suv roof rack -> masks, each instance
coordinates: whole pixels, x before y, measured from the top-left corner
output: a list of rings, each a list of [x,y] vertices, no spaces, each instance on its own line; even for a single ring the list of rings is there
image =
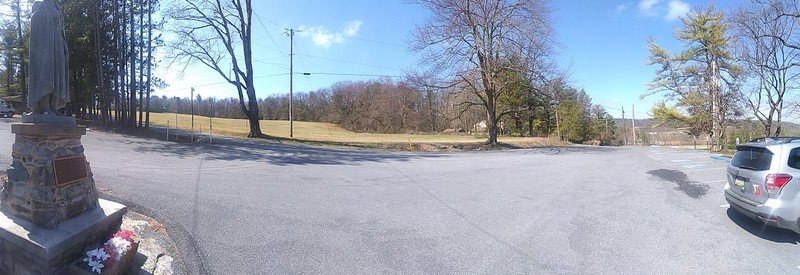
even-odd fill
[[[800,141],[800,137],[760,137],[762,138],[757,138],[749,141],[749,143],[758,143],[777,144],[781,144],[790,143],[798,141]]]

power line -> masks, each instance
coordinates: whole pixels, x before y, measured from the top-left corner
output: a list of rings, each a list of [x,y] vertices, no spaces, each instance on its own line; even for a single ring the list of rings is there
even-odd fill
[[[264,30],[266,32],[270,39],[276,47],[275,50],[278,50],[281,54],[285,58],[287,62],[289,61],[285,53],[281,50],[277,43],[274,39],[273,37],[267,29],[263,22],[258,14],[254,12],[254,14]],[[269,21],[272,23],[278,26],[281,26],[276,23]]]
[[[337,59],[324,57],[308,55],[306,54],[295,54],[295,55],[326,60],[337,62],[353,64],[372,67],[392,70],[399,71],[403,71],[400,69],[383,66],[350,61]]]
[[[345,76],[353,76],[374,77],[381,77],[400,78],[404,76],[394,75],[388,75],[370,74],[350,73],[346,73],[324,72],[311,72],[299,73],[300,72],[294,74],[313,75],[324,75]]]
[[[158,92],[170,92],[184,90],[188,89],[192,87],[196,88],[223,84],[227,84],[230,82],[226,81],[222,81],[220,82],[208,83],[196,85],[193,85],[190,87],[177,88],[165,90],[161,90]],[[254,79],[272,77],[288,75],[288,73],[279,73],[277,74],[265,75],[261,76],[257,76],[253,77]]]
[[[256,42],[251,41],[252,44],[263,47],[270,50],[281,52],[281,50],[276,48],[272,47]]]
[[[380,41],[371,39],[363,38],[352,36],[337,36],[346,39],[350,39],[379,44],[393,46],[405,48],[407,46],[405,45],[389,42]],[[329,33],[321,31],[313,31],[313,33],[325,35],[331,35],[331,33]],[[308,30],[303,30],[306,31]]]
[[[622,111],[621,109],[607,106],[598,104],[598,106],[600,106],[606,109],[609,109],[618,111]]]
[[[304,75],[306,76],[305,78],[308,85],[308,89],[311,89],[313,85],[312,85],[310,81],[310,77],[308,75]],[[302,58],[298,58],[300,60],[301,64],[302,67],[304,71],[308,71],[306,67]],[[292,43],[294,43],[294,47],[296,48],[297,46],[295,42],[293,40]],[[297,56],[299,57],[299,55]]]
[[[370,39],[362,38],[351,36],[341,36],[344,38],[350,39],[357,40],[374,43],[379,44],[394,46],[405,48],[407,46],[403,45],[389,42],[384,42]]]

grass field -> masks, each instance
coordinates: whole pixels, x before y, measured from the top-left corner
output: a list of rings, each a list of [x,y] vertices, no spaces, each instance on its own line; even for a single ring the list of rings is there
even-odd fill
[[[293,126],[294,134],[292,139],[300,141],[320,142],[348,144],[359,144],[371,147],[384,147],[375,145],[399,144],[408,145],[414,144],[416,148],[420,143],[431,144],[482,144],[487,138],[468,135],[411,134],[391,134],[357,133],[346,130],[335,124],[314,122],[303,122],[295,121]],[[214,135],[225,135],[242,137],[246,136],[249,130],[247,120],[241,119],[211,118],[194,115],[194,130],[207,134],[211,130]],[[499,142],[521,147],[532,147],[562,145],[568,145],[568,143],[546,138],[506,137],[500,137]],[[260,121],[262,132],[267,135],[284,139],[289,139],[289,121],[265,121]],[[157,125],[175,127],[176,115],[165,113],[151,113],[151,123]],[[177,114],[177,128],[191,130],[191,115]]]

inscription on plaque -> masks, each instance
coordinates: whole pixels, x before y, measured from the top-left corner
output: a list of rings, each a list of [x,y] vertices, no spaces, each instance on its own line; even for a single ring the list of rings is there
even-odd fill
[[[58,187],[65,186],[88,178],[85,156],[78,156],[74,157],[70,157],[57,159],[53,159],[53,166],[56,185]]]
[[[68,206],[68,209],[67,218],[72,218],[76,217],[82,213],[85,209],[85,200],[81,200]]]

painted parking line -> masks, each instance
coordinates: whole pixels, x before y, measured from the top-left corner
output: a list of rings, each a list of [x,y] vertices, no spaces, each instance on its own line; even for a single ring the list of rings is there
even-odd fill
[[[703,161],[701,162],[691,162],[691,165],[701,164],[714,163],[720,163],[716,161]],[[688,164],[684,162],[679,162],[677,163],[663,163],[666,165],[679,165],[683,166]]]
[[[719,167],[717,168],[696,169],[686,170],[683,172],[691,172],[702,171],[719,170],[725,170],[725,167]]]
[[[725,205],[720,205],[721,208],[728,208],[731,206],[727,204],[723,204]]]
[[[727,182],[727,180],[716,180],[712,181],[707,181],[699,183],[700,184],[707,184],[718,183]]]
[[[692,154],[682,153],[679,153],[675,154],[653,154],[654,156],[663,157],[675,157],[694,158],[707,158],[711,156],[712,155],[706,154]]]

